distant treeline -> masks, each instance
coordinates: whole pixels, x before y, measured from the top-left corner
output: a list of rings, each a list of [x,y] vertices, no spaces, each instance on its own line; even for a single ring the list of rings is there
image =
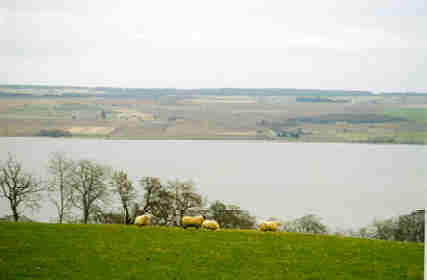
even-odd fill
[[[297,102],[345,102],[347,101],[330,99],[327,97],[346,97],[377,96],[389,97],[396,96],[420,96],[427,95],[427,93],[409,92],[384,92],[376,95],[372,92],[368,91],[348,90],[331,90],[309,89],[281,88],[209,88],[187,89],[165,88],[128,88],[106,87],[90,87],[68,86],[51,86],[29,85],[0,85],[0,97],[59,97],[90,97],[95,95],[99,97],[126,98],[147,98],[154,99],[162,97],[173,96],[176,98],[185,98],[197,96],[242,96],[263,97],[298,96]]]
[[[21,97],[39,97],[40,95],[35,96],[37,95],[28,94],[16,93],[12,93],[0,91],[0,97],[15,97],[13,98],[18,97],[18,98]]]
[[[236,96],[240,95],[245,96],[292,96],[315,97],[357,96],[376,96],[373,92],[368,91],[350,90],[331,90],[309,89],[283,88],[207,88],[187,89],[165,88],[130,88],[108,87],[94,87],[72,86],[55,86],[33,85],[0,85],[0,88],[18,90],[30,95],[45,96],[77,96],[82,97],[95,95],[108,97],[111,96],[130,97],[147,96],[172,95],[187,95],[191,96],[196,95]],[[427,92],[382,92],[377,95],[386,96],[416,96],[427,95]],[[18,96],[22,93],[12,93],[5,91],[0,91],[0,96]],[[88,93],[75,93],[74,90],[80,90],[88,91]]]
[[[37,132],[36,136],[40,136],[57,137],[71,137],[72,135],[69,131],[60,129],[43,129],[38,133]]]
[[[14,85],[0,85],[0,87],[21,91],[20,93],[12,93],[5,91],[0,91],[0,96],[16,96],[20,94],[53,97],[69,96],[87,97],[95,95],[105,97],[150,97],[170,95],[179,96],[197,96],[204,95],[209,96],[213,95],[218,96],[292,96],[323,97],[348,96],[371,96],[374,94],[368,91],[330,90],[306,89],[278,88],[216,88],[208,89],[204,88],[198,89],[155,88],[125,88],[103,87],[93,87],[95,88],[83,87],[50,86]],[[89,93],[74,93],[75,90],[87,90]]]
[[[209,203],[207,197],[198,192],[196,185],[192,180],[185,181],[175,180],[164,183],[158,177],[140,176],[139,182],[133,182],[125,171],[117,170],[92,160],[74,160],[61,153],[54,153],[49,156],[47,168],[49,177],[42,179],[24,171],[23,164],[10,154],[4,162],[0,160],[0,199],[4,199],[9,202],[10,213],[0,217],[0,221],[32,221],[22,216],[22,211],[27,208],[33,210],[40,208],[45,202],[42,198],[42,193],[48,196],[50,202],[54,204],[57,211],[57,216],[54,221],[60,223],[95,223],[108,224],[115,223],[132,224],[137,216],[148,213],[153,215],[152,224],[164,226],[181,226],[182,218],[186,215],[204,215],[217,221],[221,228],[248,229],[256,229],[256,217],[251,215],[237,205],[228,205],[218,200]],[[348,235],[356,237],[389,240],[417,242],[424,242],[425,224],[425,212],[421,210],[383,220],[377,220],[365,227],[355,230],[333,233],[339,235]],[[296,219],[286,221],[272,217],[268,220],[281,221],[280,231],[319,234],[332,234],[327,226],[321,222],[321,218],[314,214],[309,214]]]
[[[350,101],[348,100],[339,100],[328,98],[322,98],[318,96],[319,97],[297,97],[296,100],[298,102],[302,102],[319,103],[346,103]]]
[[[385,96],[398,96],[402,97],[407,96],[422,96],[427,95],[427,92],[423,93],[424,92],[384,92],[386,93],[381,93],[378,95]]]

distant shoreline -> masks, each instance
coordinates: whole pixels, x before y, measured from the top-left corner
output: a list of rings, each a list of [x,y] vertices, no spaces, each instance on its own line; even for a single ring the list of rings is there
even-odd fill
[[[346,144],[365,145],[408,146],[426,146],[427,144],[409,143],[381,143],[359,142],[332,142],[334,141],[327,142],[305,141],[293,141],[277,140],[273,139],[269,140],[255,139],[246,139],[244,138],[240,139],[226,138],[222,139],[214,138],[149,138],[112,138],[94,137],[90,136],[86,137],[83,136],[62,137],[54,137],[32,136],[1,136],[0,134],[0,139],[4,138],[15,139],[26,139],[30,138],[34,139],[57,140],[65,140],[69,141],[76,140],[93,140],[122,141],[150,141],[173,142],[230,142],[237,143],[235,142],[250,143],[260,143],[295,144]]]

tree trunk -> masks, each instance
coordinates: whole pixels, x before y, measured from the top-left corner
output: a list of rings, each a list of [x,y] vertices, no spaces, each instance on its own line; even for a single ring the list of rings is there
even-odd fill
[[[59,220],[59,224],[63,224],[62,223],[64,212],[64,194],[63,177],[62,179],[63,175],[61,171],[60,177],[61,175],[60,192],[60,207]]]
[[[130,224],[130,217],[129,212],[127,206],[125,206],[124,209],[125,213],[124,222],[126,225]]]
[[[83,211],[84,216],[83,219],[83,223],[86,224],[88,223],[89,212],[88,209],[85,208]]]
[[[181,226],[182,220],[182,219],[184,216],[184,210],[180,210],[179,213],[180,213],[179,217],[179,221],[178,224],[179,222],[178,226]]]
[[[18,215],[17,209],[16,207],[12,207],[13,217],[15,222],[18,222],[19,218],[19,213]]]
[[[59,216],[59,222],[58,220],[59,224],[62,224],[63,218],[63,214],[62,212]]]

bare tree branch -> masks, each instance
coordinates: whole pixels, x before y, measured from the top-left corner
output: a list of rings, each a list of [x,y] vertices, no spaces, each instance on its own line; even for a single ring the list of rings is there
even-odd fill
[[[72,169],[71,182],[71,186],[73,191],[72,198],[72,202],[74,206],[82,210],[83,218],[83,222],[87,224],[89,217],[96,209],[95,205],[98,203],[108,203],[109,194],[106,182],[109,176],[108,172],[108,168],[97,163],[87,160],[81,160],[76,163]]]
[[[113,191],[119,195],[122,207],[124,213],[123,222],[125,224],[130,224],[131,220],[129,212],[129,205],[134,201],[136,197],[136,193],[132,185],[132,182],[127,178],[127,174],[124,171],[114,172],[112,179],[110,183],[113,188]]]
[[[71,210],[72,206],[72,202],[71,198],[72,194],[71,181],[71,173],[73,169],[74,162],[66,157],[65,154],[59,153],[55,153],[50,156],[48,166],[48,170],[51,176],[48,185],[49,195],[50,199],[55,206],[57,210],[58,218],[58,223],[62,223],[65,215]]]
[[[1,191],[0,196],[8,199],[11,210],[15,221],[18,221],[22,211],[22,208],[39,209],[40,193],[43,189],[41,186],[41,182],[32,177],[31,175],[23,172],[21,163],[16,160],[10,153],[9,156],[5,164],[0,164],[0,183]]]

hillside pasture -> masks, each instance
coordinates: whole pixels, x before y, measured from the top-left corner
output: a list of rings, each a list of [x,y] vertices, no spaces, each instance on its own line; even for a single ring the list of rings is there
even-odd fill
[[[371,279],[423,279],[423,244],[359,239],[330,236],[275,232],[261,232],[253,230],[222,230],[218,232],[190,229],[159,227],[138,228],[134,226],[114,225],[66,225],[34,223],[21,223],[1,222],[0,227],[0,269],[3,279],[132,279],[357,279]]]

